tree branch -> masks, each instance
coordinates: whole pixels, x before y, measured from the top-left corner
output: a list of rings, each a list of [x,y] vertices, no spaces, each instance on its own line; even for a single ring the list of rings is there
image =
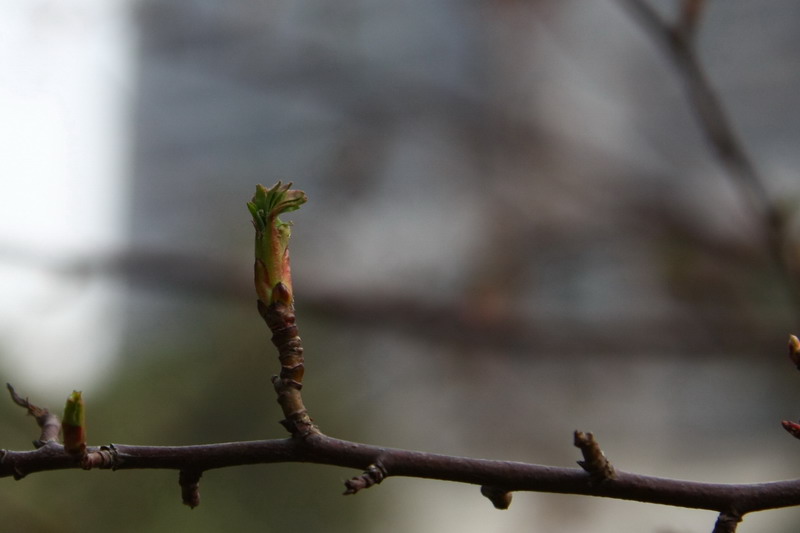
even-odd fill
[[[205,471],[219,468],[259,464],[305,462],[366,470],[379,463],[386,477],[400,476],[440,480],[503,488],[505,492],[524,491],[587,495],[715,511],[729,515],[734,508],[738,517],[749,512],[800,505],[800,479],[758,484],[717,484],[677,480],[628,473],[617,470],[615,478],[598,483],[585,470],[506,461],[468,458],[381,447],[337,439],[320,434],[311,434],[302,439],[294,438],[186,446],[147,446],[115,445],[88,448],[88,455],[104,454],[112,459],[94,466],[98,468],[117,470],[138,469],[169,469],[194,473],[196,479]],[[51,443],[33,451],[2,451],[0,462],[0,477],[14,476],[18,480],[29,474],[43,471],[81,468],[81,461],[66,453],[61,445]]]

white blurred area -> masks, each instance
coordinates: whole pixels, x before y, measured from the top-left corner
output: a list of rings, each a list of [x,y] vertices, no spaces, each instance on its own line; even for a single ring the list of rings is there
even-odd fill
[[[127,112],[131,89],[132,35],[126,1],[92,0],[59,1],[51,0],[4,0],[0,5],[0,131],[2,191],[0,204],[0,351],[5,375],[1,378],[23,388],[27,394],[40,390],[81,389],[96,380],[112,361],[117,348],[120,325],[114,281],[95,276],[83,278],[67,271],[71,265],[122,246],[124,218],[122,210],[127,152]]]

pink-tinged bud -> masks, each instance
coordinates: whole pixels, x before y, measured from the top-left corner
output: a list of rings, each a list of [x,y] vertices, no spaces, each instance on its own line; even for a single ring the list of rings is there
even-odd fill
[[[73,391],[66,403],[64,414],[62,421],[62,430],[64,446],[67,453],[74,455],[84,455],[86,448],[85,407],[80,391]]]
[[[800,339],[794,335],[790,335],[788,344],[789,348],[789,355],[790,359],[797,368],[800,369]]]
[[[279,215],[296,210],[308,199],[303,191],[290,189],[292,183],[284,184],[279,182],[269,189],[259,184],[251,201],[247,205],[252,216],[255,230],[255,285],[260,301],[267,305],[273,303],[273,291],[279,283],[285,286],[275,294],[281,296],[281,301],[288,301],[287,305],[291,305],[292,286],[288,247],[291,232],[290,228],[291,224],[280,220]]]
[[[800,439],[800,424],[793,422],[784,420],[782,423],[783,428],[793,436],[796,438]]]

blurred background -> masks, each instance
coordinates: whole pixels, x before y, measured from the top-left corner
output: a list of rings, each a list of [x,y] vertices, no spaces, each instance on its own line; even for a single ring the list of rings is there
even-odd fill
[[[269,378],[279,367],[251,289],[253,235],[245,205],[257,185],[289,180],[309,194],[309,204],[287,218],[294,221],[292,255],[298,321],[306,349],[306,404],[324,432],[342,438],[435,452],[569,466],[581,457],[572,444],[573,430],[593,431],[617,468],[638,473],[715,482],[757,482],[799,477],[798,445],[778,424],[800,415],[800,378],[785,358],[787,334],[796,331],[800,315],[762,240],[761,223],[706,144],[675,72],[653,40],[618,2],[531,0],[413,2],[188,0],[7,0],[0,4],[0,93],[3,193],[0,197],[0,373],[24,395],[57,411],[73,388],[85,392],[91,444],[188,444],[284,437]],[[274,465],[206,472],[201,483],[202,505],[191,512],[181,504],[176,472],[54,472],[0,482],[0,513],[19,532],[287,530],[340,532],[707,532],[716,518],[713,513],[575,496],[517,493],[510,510],[498,513],[472,486],[397,478],[354,497],[343,498],[341,482],[358,472],[312,465]],[[708,2],[698,41],[700,57],[776,202],[790,210],[800,196],[799,4],[790,0]],[[7,400],[0,403],[4,448],[25,449],[38,434],[33,421]],[[789,509],[746,516],[742,531],[795,531],[800,512]],[[662,0],[656,6],[669,16],[677,2]]]

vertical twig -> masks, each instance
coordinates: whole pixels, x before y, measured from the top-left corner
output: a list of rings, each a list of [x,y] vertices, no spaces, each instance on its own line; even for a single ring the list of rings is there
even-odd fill
[[[304,362],[302,342],[298,334],[294,309],[291,272],[288,246],[291,234],[291,224],[280,219],[281,214],[297,210],[308,200],[303,191],[290,189],[291,183],[283,184],[279,181],[270,190],[261,185],[256,186],[256,192],[247,206],[253,218],[252,222],[255,230],[255,251],[254,280],[258,301],[258,310],[273,334],[272,341],[277,348],[281,367],[280,375],[272,377],[272,381],[285,418],[281,422],[294,437],[305,437],[313,433],[319,433],[302,401],[301,392],[304,373]]]
[[[272,381],[285,418],[281,422],[292,435],[304,437],[310,434],[319,432],[308,413],[301,396],[302,383],[304,372],[304,361],[302,344],[299,336],[293,307],[277,301],[267,306],[259,299],[258,304],[258,310],[273,334],[272,341],[278,351],[281,368],[280,375],[272,377]]]

